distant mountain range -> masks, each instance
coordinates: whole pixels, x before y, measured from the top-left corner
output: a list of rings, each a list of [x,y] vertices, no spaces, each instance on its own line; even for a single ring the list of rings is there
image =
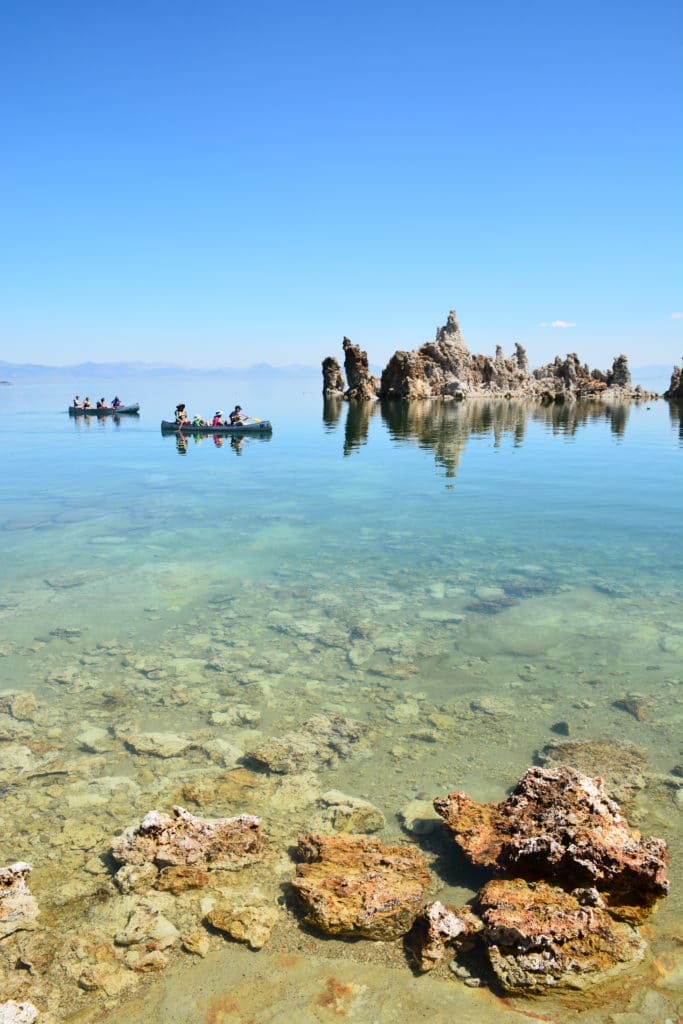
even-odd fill
[[[259,363],[246,368],[193,369],[169,365],[138,362],[104,363],[87,362],[68,366],[53,366],[38,364],[17,364],[0,360],[0,379],[9,382],[40,377],[118,379],[143,376],[170,377],[227,376],[245,378],[295,378],[320,376],[321,368],[300,364],[293,364],[277,367],[267,363]]]

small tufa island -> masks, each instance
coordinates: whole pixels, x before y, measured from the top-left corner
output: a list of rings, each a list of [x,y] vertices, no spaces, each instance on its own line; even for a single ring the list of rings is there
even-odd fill
[[[496,347],[495,356],[472,355],[465,343],[455,310],[451,310],[445,325],[437,329],[435,340],[411,351],[396,351],[378,379],[371,373],[367,354],[345,337],[343,341],[345,381],[337,358],[329,357],[323,360],[323,395],[327,398],[342,398],[354,400],[439,398],[460,400],[478,396],[506,398],[532,397],[547,402],[561,402],[577,399],[645,399],[657,397],[632,384],[626,355],[615,356],[611,370],[590,369],[571,353],[533,371],[529,370],[526,350],[517,342],[513,356],[506,358],[500,345]]]

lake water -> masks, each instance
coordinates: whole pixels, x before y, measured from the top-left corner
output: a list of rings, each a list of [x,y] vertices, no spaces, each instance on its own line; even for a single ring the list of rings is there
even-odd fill
[[[297,1020],[328,1020],[313,997],[332,970],[366,996],[358,1021],[422,1019],[510,1020],[510,1007],[528,1012],[521,999],[505,1005],[487,991],[467,988],[451,975],[415,979],[400,947],[323,940],[301,928],[289,909],[270,946],[252,955],[216,937],[206,961],[175,949],[153,985],[130,970],[118,991],[84,990],[79,973],[111,939],[116,903],[105,858],[111,838],[149,811],[181,803],[205,817],[257,812],[282,856],[270,879],[250,879],[250,893],[275,900],[293,869],[286,851],[300,833],[320,825],[318,796],[331,788],[372,802],[387,819],[378,837],[421,844],[431,859],[436,897],[460,904],[472,898],[481,880],[457,860],[447,865],[441,835],[415,836],[404,830],[399,813],[409,802],[463,789],[479,800],[499,800],[551,742],[610,741],[604,769],[629,782],[619,794],[631,823],[670,842],[672,893],[646,925],[652,952],[615,990],[571,1003],[533,1002],[533,1013],[616,1024],[675,1019],[681,968],[683,641],[681,522],[683,431],[679,410],[663,401],[613,407],[492,402],[373,405],[323,404],[318,379],[265,381],[191,377],[127,381],[123,400],[142,403],[140,417],[83,421],[64,412],[75,391],[112,394],[108,382],[41,381],[0,388],[1,531],[0,746],[15,758],[0,763],[0,865],[27,859],[46,931],[43,969],[4,972],[5,997],[31,998],[61,1021],[95,1021],[102,1008],[128,999],[127,1019],[225,1021],[245,1019],[226,1011],[221,992],[247,976],[258,1022],[289,1020],[271,988],[288,955],[297,956],[296,990],[307,994]],[[315,713],[348,715],[369,727],[369,741],[333,764],[314,764],[293,782],[233,769],[241,751],[300,726]],[[158,426],[179,401],[207,417],[238,402],[253,416],[273,420],[273,436],[223,440],[162,437]],[[134,752],[126,738],[148,730],[176,734],[191,741],[188,750],[169,760]],[[31,691],[37,706],[22,718],[6,714],[16,691]],[[183,902],[179,930],[199,911],[200,892]],[[90,750],[82,735],[94,726],[107,733]],[[217,756],[215,740],[233,745]]]

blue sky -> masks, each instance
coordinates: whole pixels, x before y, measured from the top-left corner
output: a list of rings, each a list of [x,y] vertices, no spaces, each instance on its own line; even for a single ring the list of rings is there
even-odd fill
[[[0,359],[65,364],[87,360],[137,359],[197,366],[245,366],[258,361],[316,363],[327,354],[341,354],[341,336],[348,335],[382,366],[395,348],[412,348],[428,339],[455,306],[472,352],[525,343],[533,366],[571,350],[596,367],[623,350],[635,365],[680,360],[683,347],[681,225],[683,221],[683,8],[677,2],[460,2],[229,3],[6,0],[0,7],[0,75],[3,157],[0,163]]]

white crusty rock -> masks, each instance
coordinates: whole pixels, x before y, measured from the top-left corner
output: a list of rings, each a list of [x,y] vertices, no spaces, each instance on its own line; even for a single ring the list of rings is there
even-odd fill
[[[245,814],[230,818],[209,820],[197,817],[177,805],[173,810],[173,816],[154,810],[149,812],[138,826],[128,828],[112,841],[112,854],[121,864],[137,864],[152,863],[161,868],[168,866],[192,865],[216,868],[235,869],[254,863],[262,858],[265,843],[260,831],[260,818]]]
[[[426,972],[434,968],[444,956],[446,945],[452,945],[458,939],[481,929],[481,923],[466,907],[461,912],[438,901],[434,901],[427,904],[417,916],[411,935],[412,944],[416,959],[421,970]]]
[[[0,1024],[33,1024],[38,1020],[39,1012],[31,1002],[25,1001],[18,1003],[15,1000],[11,999],[0,1004]]]
[[[7,936],[19,930],[29,930],[34,928],[39,911],[36,901],[30,892],[26,883],[26,878],[30,873],[32,869],[30,865],[24,862],[16,862],[10,865],[0,868],[0,938]]]

